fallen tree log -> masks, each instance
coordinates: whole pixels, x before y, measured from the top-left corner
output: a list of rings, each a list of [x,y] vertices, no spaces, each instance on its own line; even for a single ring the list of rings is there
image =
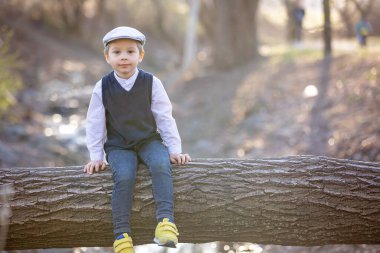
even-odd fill
[[[237,160],[207,159],[197,160],[186,165],[173,167],[176,223],[180,229],[180,242],[198,243],[214,241],[245,242],[286,245],[367,244],[380,244],[380,163],[372,163],[311,156],[295,156],[273,159]],[[112,180],[110,170],[89,176],[82,172],[82,166],[56,168],[9,168],[1,169],[0,184],[13,184],[15,195],[10,204],[12,211],[6,249],[61,248],[84,246],[111,246],[113,241],[112,235],[111,204]],[[146,168],[140,165],[135,192],[132,217],[133,238],[136,245],[152,243],[155,225],[154,213],[155,209],[151,191],[151,182]]]

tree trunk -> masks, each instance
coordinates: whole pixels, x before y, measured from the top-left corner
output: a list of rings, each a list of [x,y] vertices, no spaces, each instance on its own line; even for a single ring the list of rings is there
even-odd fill
[[[372,163],[311,156],[296,156],[282,158],[247,160],[197,160],[181,167],[173,166],[173,172],[175,195],[175,215],[180,234],[180,242],[199,243],[214,241],[241,242],[252,242],[266,244],[295,245],[358,244],[373,244],[380,243],[380,163]],[[84,246],[112,246],[111,204],[112,181],[110,170],[89,176],[83,173],[81,166],[58,168],[17,168],[1,169],[0,184],[13,184],[15,195],[10,204],[13,214],[10,223],[6,249],[61,248]],[[155,225],[154,212],[154,203],[151,192],[151,182],[146,168],[140,165],[135,192],[132,217],[133,240],[136,245],[152,243]]]
[[[181,69],[183,70],[181,71],[186,71],[188,67],[189,67],[196,56],[197,48],[197,31],[199,15],[200,4],[200,0],[193,0],[189,2],[190,6],[189,17],[188,15],[186,34],[184,46],[184,50]]]
[[[330,15],[331,17],[330,4],[330,0],[323,0],[323,4],[324,22],[324,29],[323,33],[324,45],[324,56],[327,57],[331,55],[332,51],[332,45],[331,20]]]
[[[287,22],[286,26],[287,30],[287,39],[289,43],[293,43],[295,39],[294,33],[295,35],[295,24],[293,14],[294,16],[294,10],[295,6],[294,1],[288,0],[284,0],[284,3],[287,14]]]
[[[217,68],[228,68],[251,61],[258,54],[257,45],[256,13],[258,6],[258,0],[236,0],[232,1],[228,0],[216,0],[212,1],[202,1],[202,5],[200,17],[205,29],[211,44],[214,66]]]

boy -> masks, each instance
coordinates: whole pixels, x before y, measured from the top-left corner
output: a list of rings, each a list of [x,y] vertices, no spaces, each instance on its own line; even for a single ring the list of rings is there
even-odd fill
[[[136,67],[144,58],[144,50],[145,36],[139,31],[133,28],[124,26],[115,28],[106,34],[103,39],[105,60],[110,64],[114,71],[106,75],[96,83],[91,99],[87,115],[86,138],[91,160],[84,168],[84,172],[91,174],[105,168],[103,158],[105,150],[107,160],[112,170],[114,186],[112,194],[112,211],[115,241],[113,245],[116,253],[134,253],[129,220],[137,166],[139,161],[145,164],[148,168],[152,177],[153,194],[156,205],[156,216],[158,223],[156,228],[154,241],[160,246],[174,247],[178,242],[178,231],[174,223],[173,210],[173,188],[170,162],[180,165],[189,162],[192,158],[187,154],[181,154],[181,142],[175,121],[172,115],[172,106],[160,80],[154,76]]]

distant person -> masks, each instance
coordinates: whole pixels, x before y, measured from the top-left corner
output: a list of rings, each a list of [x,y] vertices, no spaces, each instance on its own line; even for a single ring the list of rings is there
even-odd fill
[[[86,138],[91,160],[84,168],[84,172],[91,174],[105,169],[104,150],[107,160],[111,167],[114,185],[112,195],[112,212],[115,240],[113,245],[115,253],[133,253],[134,251],[131,235],[130,216],[137,167],[139,162],[144,163],[149,169],[152,179],[153,194],[156,206],[156,216],[158,224],[156,228],[154,242],[161,246],[175,247],[178,242],[178,231],[174,222],[173,205],[173,186],[171,172],[171,163],[182,165],[192,160],[188,154],[182,154],[180,136],[178,132],[175,120],[172,116],[172,105],[160,80],[152,74],[137,68],[138,64],[143,60],[145,37],[141,32],[133,28],[124,26],[115,28],[106,34],[103,39],[105,60],[114,69],[95,84],[87,115]]]
[[[303,20],[305,16],[305,10],[300,4],[296,5],[293,12],[293,16],[295,28],[295,37],[294,35],[295,42],[299,42],[298,43],[302,41],[303,24]]]
[[[372,28],[369,22],[363,17],[356,25],[355,28],[355,33],[358,40],[360,46],[362,47],[366,47],[367,45],[367,38],[372,31]]]

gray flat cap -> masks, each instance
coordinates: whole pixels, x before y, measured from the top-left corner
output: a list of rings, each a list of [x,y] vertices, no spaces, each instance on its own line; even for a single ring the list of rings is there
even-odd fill
[[[135,40],[139,42],[143,45],[145,44],[145,36],[141,32],[134,28],[125,26],[121,26],[121,27],[114,28],[114,29],[110,31],[103,37],[103,43],[105,48],[109,42],[119,39],[123,39],[123,38]]]

